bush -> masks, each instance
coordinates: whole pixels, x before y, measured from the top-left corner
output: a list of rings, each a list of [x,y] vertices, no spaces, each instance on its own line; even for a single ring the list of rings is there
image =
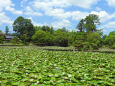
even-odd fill
[[[59,30],[55,32],[55,45],[62,46],[63,47],[67,47],[68,45],[68,39],[69,41],[68,37],[68,33],[64,32],[63,32],[60,30]]]
[[[23,42],[17,37],[13,37],[13,38],[10,42],[14,44],[19,44]]]
[[[115,49],[115,43],[114,43],[111,48],[114,49]]]
[[[86,34],[82,34],[76,37],[80,37],[78,38],[77,39],[75,43],[75,48],[79,50],[79,51],[83,50],[82,51],[92,50],[96,50],[99,49],[102,45],[101,44],[102,40],[100,35],[97,33],[87,33],[87,36]]]
[[[5,39],[4,36],[0,35],[0,43],[3,43]]]
[[[0,43],[3,43],[5,39],[5,36],[1,30],[0,31]]]
[[[32,41],[35,45],[44,46],[48,46],[53,45],[53,37],[49,32],[41,31],[43,30],[40,30],[36,31],[36,32],[32,37]]]
[[[114,48],[115,44],[115,31],[111,32],[110,32],[108,36],[107,36],[105,40],[105,44],[111,48]]]

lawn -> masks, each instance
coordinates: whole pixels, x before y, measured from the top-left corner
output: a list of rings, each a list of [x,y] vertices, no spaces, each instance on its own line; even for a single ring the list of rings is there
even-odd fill
[[[34,46],[23,46],[19,47],[0,47],[0,85],[3,86],[114,86],[115,84],[115,53],[108,53],[90,52],[64,51],[51,51],[45,50],[42,48]]]

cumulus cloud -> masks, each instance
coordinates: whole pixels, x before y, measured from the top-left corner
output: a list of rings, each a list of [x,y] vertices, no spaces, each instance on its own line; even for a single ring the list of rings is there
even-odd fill
[[[99,27],[99,29],[103,29],[103,32],[109,34],[110,31],[115,31],[115,22],[108,22],[108,23]]]
[[[54,28],[58,28],[67,27],[71,25],[71,24],[69,20],[63,19],[65,20],[56,21],[51,24],[51,26],[56,27]]]
[[[4,14],[6,13],[0,12],[0,25],[5,24],[12,24],[12,21],[8,18],[10,17],[8,17]]]
[[[115,22],[110,22],[106,24],[100,27],[102,28],[115,29]]]
[[[14,14],[18,14],[18,15],[22,14],[22,11],[19,11],[14,8],[15,5],[13,4],[11,0],[0,0],[0,11],[3,11],[4,9],[13,13]]]
[[[106,0],[109,6],[115,7],[115,0]]]
[[[24,13],[25,15],[34,16],[42,16],[42,13],[34,11],[28,6],[27,6]]]
[[[21,0],[21,4],[20,2],[22,8],[23,6],[24,8],[24,4],[29,0]]]
[[[20,15],[24,13],[21,11],[15,10],[15,9],[10,7],[6,7],[6,10],[12,12],[14,14]]]
[[[89,8],[93,5],[97,3],[99,0],[59,0],[61,1],[57,0],[34,0],[33,3],[32,3],[34,7],[42,9],[50,8],[54,7],[58,7],[63,8],[71,6],[77,6],[83,8]]]
[[[115,13],[109,14],[105,11],[101,11],[97,12],[98,11],[92,11],[91,14],[95,14],[99,16],[102,23],[106,22],[111,19],[114,18],[115,18]]]
[[[1,11],[8,6],[14,6],[14,4],[10,1],[12,0],[0,0],[0,11]]]

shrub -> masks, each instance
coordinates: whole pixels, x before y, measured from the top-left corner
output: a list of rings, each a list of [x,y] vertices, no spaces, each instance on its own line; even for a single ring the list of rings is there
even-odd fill
[[[23,42],[17,37],[13,37],[13,38],[10,42],[14,44],[19,44]]]
[[[46,46],[44,45],[50,46],[48,45],[53,45],[53,37],[49,32],[41,31],[43,30],[40,30],[36,31],[36,32],[32,37],[32,41],[35,45]]]
[[[79,39],[78,37],[75,43],[75,48],[81,51],[82,49],[83,51],[90,50],[95,50],[99,49],[102,45],[101,44],[102,40],[100,35],[97,33],[96,33],[92,32],[94,33],[81,34],[79,37],[78,35]]]

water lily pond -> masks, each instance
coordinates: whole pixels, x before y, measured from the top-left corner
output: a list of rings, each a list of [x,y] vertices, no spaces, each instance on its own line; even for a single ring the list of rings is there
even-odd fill
[[[67,51],[53,51],[43,50],[36,47],[0,47],[0,86],[115,86],[115,54],[113,53],[107,54],[109,53],[90,52],[79,52],[75,51],[71,52]]]

